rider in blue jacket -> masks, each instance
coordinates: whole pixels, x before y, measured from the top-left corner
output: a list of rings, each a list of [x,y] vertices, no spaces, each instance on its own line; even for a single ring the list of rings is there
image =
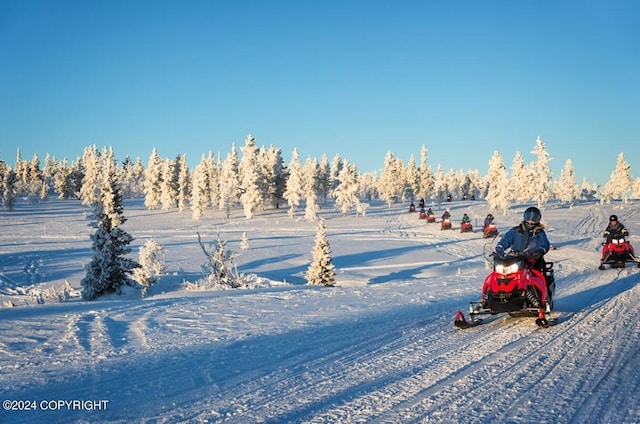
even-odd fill
[[[496,245],[495,252],[500,256],[504,256],[510,248],[512,254],[521,255],[527,259],[535,259],[534,267],[544,273],[545,262],[543,256],[550,249],[550,244],[544,231],[544,226],[540,223],[541,213],[539,209],[535,207],[530,207],[525,210],[523,217],[523,221],[517,226],[509,230]]]

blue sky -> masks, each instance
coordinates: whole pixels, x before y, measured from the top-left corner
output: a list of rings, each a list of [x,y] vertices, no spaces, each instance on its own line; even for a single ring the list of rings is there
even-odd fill
[[[508,168],[518,150],[527,162],[536,159],[530,153],[539,135],[546,144],[556,179],[568,158],[573,161],[577,179],[605,183],[614,169],[618,153],[623,152],[634,177],[640,177],[640,5],[634,1],[339,1],[247,1],[1,0],[0,5],[0,158],[13,165],[18,147],[24,160],[47,155],[74,160],[87,145],[112,146],[118,159],[140,156],[145,165],[154,146],[163,158],[184,154],[192,167],[208,152],[227,154],[234,142],[239,148],[250,133],[259,145],[280,147],[287,163],[295,146],[302,158],[339,155],[356,164],[362,173],[382,168],[387,151],[406,161],[412,153],[419,162],[421,145],[427,145],[430,166],[459,170],[478,169],[484,176],[492,153],[499,150]]]

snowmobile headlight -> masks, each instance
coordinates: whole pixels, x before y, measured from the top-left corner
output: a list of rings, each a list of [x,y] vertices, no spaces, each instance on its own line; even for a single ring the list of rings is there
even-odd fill
[[[612,243],[615,244],[621,244],[625,242],[624,239],[612,239]]]
[[[497,264],[495,266],[495,271],[500,274],[505,275],[511,274],[517,272],[519,268],[519,263],[513,263],[513,264],[506,266],[507,265]]]

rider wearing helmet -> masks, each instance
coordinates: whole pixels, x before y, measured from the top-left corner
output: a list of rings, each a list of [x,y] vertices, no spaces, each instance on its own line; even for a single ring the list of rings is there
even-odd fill
[[[544,226],[540,223],[541,217],[541,213],[539,209],[535,207],[528,207],[523,214],[523,221],[517,226],[509,230],[496,245],[495,252],[500,256],[504,256],[507,250],[511,248],[511,253],[524,256],[527,259],[535,260],[533,267],[544,273],[545,263],[543,256],[550,248],[550,244],[544,231]]]
[[[486,217],[484,221],[484,225],[485,227],[493,222],[494,218],[492,214],[490,212]]]
[[[612,238],[621,238],[626,237],[629,235],[628,231],[622,223],[618,221],[617,215],[611,215],[609,219],[609,223],[604,233],[604,237],[608,240]]]

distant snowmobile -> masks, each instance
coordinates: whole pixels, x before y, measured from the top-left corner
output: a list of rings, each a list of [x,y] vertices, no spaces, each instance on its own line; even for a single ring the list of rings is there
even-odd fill
[[[448,230],[452,229],[452,226],[450,218],[443,218],[441,222],[441,230]]]
[[[624,268],[626,263],[637,263],[637,266],[640,267],[640,258],[636,257],[632,245],[628,242],[624,236],[617,238],[609,238],[606,243],[602,243],[603,248],[602,251],[602,258],[600,262],[599,269],[604,270],[606,264],[613,268]]]
[[[481,323],[483,319],[475,318],[479,315],[493,315],[501,313],[507,313],[511,316],[537,317],[536,324],[542,327],[548,327],[550,323],[549,316],[553,306],[553,298],[555,291],[555,281],[553,267],[553,262],[547,262],[543,273],[532,267],[535,259],[527,259],[522,256],[508,256],[502,257],[492,254],[494,259],[493,271],[485,278],[482,288],[480,301],[470,303],[469,312],[470,320],[467,320],[462,312],[458,310],[455,320],[455,325],[460,328],[469,328]]]
[[[462,222],[460,228],[461,233],[468,232],[472,232],[474,231],[471,222]]]
[[[485,225],[483,229],[483,238],[489,238],[496,237],[498,234],[498,230],[495,224],[494,223],[490,223],[490,224]]]

